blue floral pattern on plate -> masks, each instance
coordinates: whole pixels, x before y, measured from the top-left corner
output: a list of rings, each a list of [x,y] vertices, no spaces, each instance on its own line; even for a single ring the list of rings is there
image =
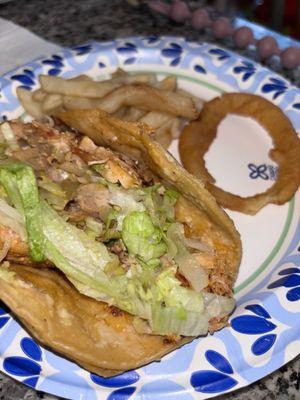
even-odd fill
[[[191,378],[191,384],[196,391],[204,393],[218,393],[226,391],[233,388],[239,383],[231,376],[234,372],[232,367],[228,360],[224,356],[217,352],[213,350],[208,350],[205,354],[206,360],[217,370],[203,370],[197,371],[192,373]]]
[[[287,89],[287,86],[286,82],[281,79],[275,78],[270,78],[269,83],[264,84],[262,88],[262,93],[273,93],[273,97],[272,95],[273,100],[276,100],[280,95],[284,94]]]
[[[254,64],[246,61],[242,61],[242,65],[237,66],[233,68],[233,72],[236,74],[241,74],[242,78],[242,81],[246,81],[255,74],[256,70]]]
[[[148,365],[135,371],[130,371],[111,378],[104,378],[88,373],[75,364],[40,347],[13,319],[6,308],[0,308],[0,368],[16,379],[32,387],[75,400],[161,400],[199,400],[236,389],[263,377],[290,360],[296,353],[292,350],[285,352],[287,346],[300,338],[299,318],[300,282],[300,260],[299,243],[300,227],[295,230],[291,228],[283,252],[276,262],[271,263],[262,280],[257,280],[238,299],[238,312],[233,314],[230,327],[226,328],[210,337],[198,339],[163,358],[161,362]],[[15,117],[20,110],[14,89],[20,86],[30,90],[36,87],[38,74],[61,75],[68,78],[80,74],[102,74],[121,66],[130,70],[139,68],[143,71],[165,71],[187,77],[209,85],[212,77],[222,90],[243,91],[246,84],[248,92],[265,96],[287,111],[296,128],[300,129],[299,113],[300,107],[299,97],[300,91],[278,76],[257,64],[224,49],[208,44],[171,37],[148,36],[122,39],[104,43],[93,42],[73,47],[60,53],[36,60],[0,78],[0,116]],[[276,173],[262,163],[252,162],[248,167],[250,179],[276,179]],[[266,362],[261,364],[255,362],[265,356]],[[294,266],[283,267],[288,262]]]
[[[33,339],[28,337],[24,337],[20,342],[20,346],[23,352],[26,357],[22,356],[13,356],[5,357],[3,363],[3,367],[4,371],[14,377],[18,377],[21,379],[26,378],[22,382],[31,387],[35,388],[37,384],[41,370],[42,352],[40,347]]]

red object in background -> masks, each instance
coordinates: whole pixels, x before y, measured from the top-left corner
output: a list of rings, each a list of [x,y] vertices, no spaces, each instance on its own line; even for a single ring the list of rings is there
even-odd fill
[[[283,7],[283,15],[280,30],[283,34],[294,37],[299,40],[300,36],[300,0],[285,0]],[[279,0],[264,0],[262,4],[256,8],[254,12],[257,22],[268,26],[272,25],[272,15],[271,11],[274,6],[274,3]]]

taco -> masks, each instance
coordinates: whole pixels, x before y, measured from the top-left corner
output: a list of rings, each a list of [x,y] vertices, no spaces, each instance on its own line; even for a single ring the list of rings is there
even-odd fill
[[[232,291],[241,258],[241,241],[233,223],[200,181],[184,170],[152,137],[154,133],[146,125],[121,121],[99,110],[76,110],[60,113],[48,125],[37,122],[26,123],[16,120],[0,124],[2,147],[0,170],[0,240],[2,244],[0,275],[0,297],[36,339],[53,350],[75,361],[90,371],[107,377],[161,358],[165,354],[198,336],[213,332],[225,326],[234,306]]]

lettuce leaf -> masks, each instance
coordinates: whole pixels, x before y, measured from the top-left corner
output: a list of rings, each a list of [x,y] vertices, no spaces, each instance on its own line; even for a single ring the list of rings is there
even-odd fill
[[[18,211],[22,213],[25,218],[26,228],[31,259],[36,262],[40,262],[45,260],[44,251],[45,240],[42,231],[42,219],[39,200],[39,195],[35,176],[31,167],[21,163],[18,163],[7,166],[0,166],[0,182],[4,187],[8,195]]]

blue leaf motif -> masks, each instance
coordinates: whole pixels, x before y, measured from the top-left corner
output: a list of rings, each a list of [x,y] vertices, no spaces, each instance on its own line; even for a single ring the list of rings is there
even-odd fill
[[[243,315],[234,318],[231,320],[231,324],[232,328],[238,332],[245,334],[258,334],[270,332],[276,328],[276,325],[269,321],[261,317],[249,315]]]
[[[286,85],[284,81],[280,79],[276,78],[270,78],[270,81],[277,85],[282,86],[284,88],[286,88]]]
[[[76,46],[71,49],[75,51],[77,55],[84,55],[90,52],[92,48],[92,46],[90,45],[84,45],[80,46]]]
[[[206,74],[206,70],[200,65],[198,64],[194,66],[194,70],[199,73],[203,73]]]
[[[98,385],[104,386],[107,387],[121,387],[131,385],[135,383],[139,380],[140,376],[139,375],[136,371],[129,371],[114,377],[109,378],[105,378],[98,376],[94,374],[90,374],[91,380]]]
[[[298,109],[296,110],[300,110],[300,103],[295,103],[294,105],[293,103],[293,108]]]
[[[212,48],[214,49],[211,49],[207,52],[210,54],[217,56],[217,59],[221,61],[226,59],[230,57],[229,53],[228,53],[222,49],[216,48]]]
[[[296,288],[291,289],[287,292],[286,297],[288,300],[292,302],[297,301],[300,299],[300,287],[294,287]]]
[[[283,81],[279,79],[275,78],[270,78],[270,82],[272,83],[268,83],[263,85],[262,90],[263,93],[267,93],[274,92],[273,99],[275,99],[279,96],[284,93],[287,88],[286,83]]]
[[[205,356],[208,362],[218,370],[225,373],[229,374],[233,374],[233,369],[228,361],[224,356],[217,352],[213,350],[210,350],[206,351]]]
[[[300,269],[295,267],[289,267],[291,268],[287,268],[279,272],[279,275],[287,275],[295,273],[300,273]]]
[[[241,73],[243,75],[242,80],[243,81],[245,82],[246,81],[254,74],[256,70],[253,64],[245,61],[242,61],[242,65],[240,66],[235,67],[233,70],[234,73],[239,74]]]
[[[37,384],[39,378],[37,377],[30,377],[32,378],[28,378],[23,381],[23,383],[33,388],[35,388]]]
[[[106,66],[103,62],[99,62],[98,64],[100,68],[104,68]]]
[[[204,370],[202,371],[197,371],[192,373],[190,382],[196,391],[204,393],[217,393],[225,391],[230,389],[239,383],[233,378],[225,374],[214,371]]]
[[[2,329],[7,323],[10,319],[10,317],[1,317],[0,320],[0,329]]]
[[[42,359],[42,353],[40,348],[34,340],[30,338],[23,338],[20,343],[22,349],[25,354],[30,358],[36,361],[41,361]]]
[[[34,85],[34,81],[33,80],[30,76],[23,74],[19,74],[11,76],[11,79],[16,80],[25,85],[31,86],[29,85]]]
[[[179,45],[175,43],[171,43],[169,48],[166,48],[161,51],[161,53],[164,57],[171,58],[176,58],[181,56],[182,51],[182,47]]]
[[[127,42],[123,45],[125,46],[119,47],[117,48],[117,52],[125,54],[132,53],[136,53],[137,51],[136,46],[134,44]]]
[[[157,36],[152,35],[147,38],[147,42],[150,44],[152,44],[158,41],[159,39],[159,37]]]
[[[257,315],[266,318],[271,318],[270,314],[260,305],[258,304],[250,304],[252,305],[248,305],[244,308],[251,311]]]
[[[265,335],[257,339],[253,344],[251,348],[251,349],[253,353],[254,354],[258,356],[263,354],[267,352],[274,344],[276,340],[277,335],[275,334],[267,334],[269,335]]]
[[[175,58],[171,61],[170,66],[176,66],[180,63],[181,59],[180,57],[177,57]]]
[[[41,62],[45,65],[49,65],[57,68],[63,67],[63,63],[60,60],[56,59],[46,59]]]
[[[162,54],[163,56],[168,58],[172,58],[180,56],[181,53],[182,52],[172,48],[162,49]]]
[[[50,75],[54,76],[58,75],[61,71],[62,70],[55,68],[53,68],[49,70],[48,73]]]
[[[136,62],[137,58],[135,57],[131,57],[129,58],[124,61],[124,65],[130,65]]]
[[[300,285],[300,275],[296,274],[293,274],[286,276],[277,280],[269,285],[268,286],[269,289],[271,289],[283,286],[284,287],[288,288],[293,287]]]
[[[52,57],[53,59],[62,61],[64,59],[59,55],[53,55]]]
[[[246,72],[243,76],[242,81],[244,82],[248,80],[253,74],[252,72]]]
[[[34,78],[34,74],[32,70],[28,69],[24,69],[23,72],[33,78]]]
[[[114,391],[108,396],[107,400],[128,400],[134,392],[136,388],[134,387],[127,387],[125,388],[119,389]]]
[[[40,365],[35,362],[24,357],[14,356],[13,357],[9,357],[4,359],[3,366],[5,371],[11,374],[18,376],[26,376],[39,375],[41,371],[41,369]]]

